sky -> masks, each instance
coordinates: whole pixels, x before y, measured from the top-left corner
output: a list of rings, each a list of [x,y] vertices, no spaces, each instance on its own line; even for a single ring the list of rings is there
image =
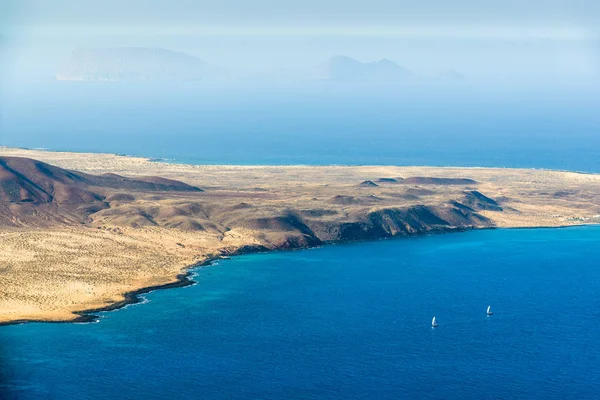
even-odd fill
[[[48,76],[65,61],[74,47],[140,46],[161,47],[188,52],[212,63],[254,72],[280,68],[308,67],[336,54],[343,54],[365,61],[390,58],[406,66],[427,72],[439,68],[453,68],[473,77],[572,77],[595,78],[599,76],[598,39],[600,35],[600,0],[506,0],[500,1],[478,0],[372,0],[368,1],[330,0],[222,0],[218,1],[192,0],[3,0],[0,6],[4,55],[13,66],[13,73]]]
[[[418,27],[433,26],[454,26],[475,25],[488,26],[492,32],[496,27],[509,27],[530,28],[548,31],[567,29],[580,30],[593,29],[598,25],[600,13],[600,3],[594,0],[507,0],[499,1],[463,0],[423,0],[419,1],[395,0],[350,1],[346,0],[255,0],[251,1],[233,0],[208,1],[204,0],[105,0],[101,1],[73,0],[20,0],[15,8],[17,22],[21,24],[43,25],[104,26],[110,25],[125,26],[159,26],[163,28],[174,28],[182,26],[216,28],[227,26],[249,31],[267,28],[277,31],[309,26],[324,29],[351,30],[355,27],[396,27],[406,25]]]

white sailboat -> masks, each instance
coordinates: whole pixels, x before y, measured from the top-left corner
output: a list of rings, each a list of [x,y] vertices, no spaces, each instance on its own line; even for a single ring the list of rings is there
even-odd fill
[[[432,327],[434,328],[438,326],[437,322],[436,321],[436,317],[434,316],[432,320]]]
[[[488,307],[486,312],[488,316],[493,314],[493,312],[491,310],[491,305],[489,306]]]

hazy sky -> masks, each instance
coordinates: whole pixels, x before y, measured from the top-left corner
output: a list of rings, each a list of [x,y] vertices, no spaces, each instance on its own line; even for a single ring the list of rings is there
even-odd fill
[[[300,31],[352,33],[356,31],[374,30],[423,33],[432,32],[466,34],[470,31],[492,35],[512,30],[517,34],[535,33],[553,36],[592,34],[600,22],[600,3],[596,0],[504,0],[500,1],[478,0],[372,0],[368,1],[328,0],[208,0],[92,0],[19,0],[13,2],[16,24],[71,26],[93,28],[142,28],[151,26],[166,31],[196,30],[205,32],[231,30],[249,32],[279,32]]]
[[[344,54],[366,61],[387,57],[409,67],[422,70],[451,67],[474,76],[554,74],[598,76],[598,41],[600,22],[600,1],[596,0],[418,0],[360,0],[209,0],[3,0],[0,5],[5,47],[13,46],[8,56],[20,72],[30,69],[42,70],[41,61],[51,70],[64,61],[73,47],[97,46],[156,46],[189,52],[212,63],[255,70],[311,65],[335,54]]]

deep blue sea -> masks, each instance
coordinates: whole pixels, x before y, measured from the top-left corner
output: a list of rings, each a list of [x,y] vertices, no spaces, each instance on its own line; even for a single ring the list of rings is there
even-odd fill
[[[227,84],[213,85],[199,83],[135,84],[100,82],[48,82],[3,88],[0,94],[0,145],[59,150],[120,153],[194,164],[357,164],[524,167],[600,172],[600,88],[599,83],[582,85],[541,85],[506,83],[485,84],[432,84],[371,86],[324,84],[290,85]]]
[[[196,286],[158,291],[143,296],[149,302],[102,314],[100,322],[89,324],[30,324],[0,327],[0,398],[5,399],[335,399],[535,399],[598,399],[600,387],[600,227],[579,227],[562,229],[493,230],[327,246],[311,250],[239,256],[196,271]],[[430,324],[433,314],[440,324],[435,330]],[[486,316],[486,306],[492,305],[493,316]]]

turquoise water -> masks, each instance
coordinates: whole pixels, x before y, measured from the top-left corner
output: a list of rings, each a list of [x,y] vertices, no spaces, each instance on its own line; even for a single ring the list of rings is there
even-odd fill
[[[0,327],[2,399],[283,399],[387,399],[410,398],[459,399],[555,398],[594,399],[600,392],[600,294],[600,226],[559,229],[477,231],[424,237],[327,246],[318,249],[240,256],[197,270],[196,286],[154,292],[144,296],[149,302],[102,314],[99,324],[30,324]],[[430,320],[436,314],[440,327],[431,329]],[[490,303],[495,313],[489,318],[484,312]]]

